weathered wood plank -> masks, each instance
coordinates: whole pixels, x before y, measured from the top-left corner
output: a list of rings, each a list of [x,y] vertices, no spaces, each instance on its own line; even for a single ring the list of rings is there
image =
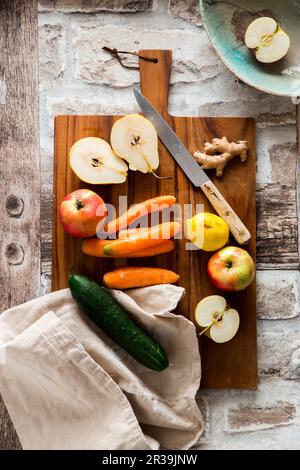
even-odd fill
[[[296,189],[294,185],[289,186],[277,184],[272,184],[258,185],[257,190],[257,251],[258,267],[265,269],[299,269],[298,234],[298,223]]]
[[[300,101],[298,98],[298,104],[296,107],[296,118],[297,140],[297,145],[298,153],[297,158],[296,179],[296,183],[297,187],[296,189],[297,193],[296,198],[297,196],[297,213],[298,223],[300,219]],[[299,260],[299,264],[300,262],[300,231],[298,227],[298,242]]]
[[[0,107],[0,230],[1,234],[0,247],[0,283],[1,287],[0,304],[0,311],[36,296],[39,290],[40,266],[40,188],[38,126],[38,77],[37,0],[0,0],[0,44],[1,58],[0,79],[5,85],[5,96],[2,96]],[[9,449],[20,448],[20,444],[4,406],[1,402],[0,409],[0,449]]]
[[[19,440],[13,425],[6,409],[6,408],[4,403],[0,395],[0,421],[1,425],[0,430],[0,450],[21,450],[22,448]]]

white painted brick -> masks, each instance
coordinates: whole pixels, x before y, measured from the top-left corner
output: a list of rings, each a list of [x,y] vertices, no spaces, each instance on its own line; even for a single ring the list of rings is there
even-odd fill
[[[123,13],[129,13],[142,12],[153,9],[153,2],[155,6],[157,1],[147,0],[138,0],[134,1],[130,0],[39,0],[39,12],[60,11],[66,13],[75,13],[79,12],[88,13],[104,12]]]
[[[293,318],[299,315],[300,311],[299,302],[299,285],[300,279],[298,271],[259,271],[257,274],[257,314],[259,318],[268,320],[277,319],[286,319]]]
[[[78,82],[71,90],[65,89],[65,94],[61,97],[49,96],[48,103],[55,102],[57,108],[61,102],[60,107],[64,107],[63,102],[72,111],[89,113],[88,109],[92,109],[91,114],[99,112],[106,114],[120,114],[126,112],[131,112],[138,109],[131,88],[119,89],[98,86],[92,95],[90,89],[84,92],[84,85],[78,87]],[[210,93],[206,88],[206,82],[197,88],[197,95],[193,86],[188,84],[170,87],[169,106],[170,113],[176,116],[188,115],[193,116],[199,115],[204,116],[254,116],[257,111],[257,105],[249,99],[241,104],[241,108],[237,109],[237,101],[224,102],[222,105],[213,101],[219,98],[216,94],[213,96],[205,96],[210,100],[210,104],[201,104],[201,98],[198,94],[198,90],[202,89]],[[258,130],[257,135],[260,138],[259,145],[268,156],[270,148],[275,142],[293,144],[296,140],[296,134],[293,127],[289,128],[283,133],[278,132],[278,126],[273,124],[271,128],[272,132],[270,134],[270,128]],[[274,104],[269,101],[263,103],[263,109],[270,109]],[[268,171],[270,178],[268,182],[271,182],[271,165]],[[180,92],[183,86],[185,93]],[[120,110],[117,108],[120,102]],[[125,108],[128,106],[129,110]]]
[[[261,129],[274,126],[285,126],[290,125],[294,126],[296,123],[296,109],[292,101],[288,98],[282,97],[276,100],[275,104],[275,98],[273,95],[269,95],[270,99],[269,103],[273,102],[273,106],[277,109],[272,109],[272,104],[269,109],[273,111],[261,112],[259,108],[253,115],[256,116],[257,128]]]
[[[283,143],[274,143],[269,150],[269,156],[271,164],[272,170],[272,182],[279,182],[283,185],[290,185],[296,183],[296,176],[298,155],[296,142],[287,142]]]
[[[288,379],[300,379],[300,324],[298,320],[293,329],[284,326],[280,329],[259,325],[260,326],[258,338],[258,361],[259,371],[261,376],[272,376],[276,375]]]
[[[187,88],[186,84],[176,86],[176,101],[170,105],[177,110],[172,113],[186,115],[187,112],[204,116],[231,116],[254,117],[256,120],[258,130],[273,127],[293,125],[296,121],[296,116],[295,107],[289,98],[268,95],[252,88],[241,82],[237,82],[234,75],[221,64],[222,69],[216,78],[214,82],[210,81],[203,82],[200,86],[196,85]]]
[[[113,94],[108,89],[104,98],[100,93],[98,97],[78,97],[74,96],[74,98],[70,97],[58,98],[51,96],[47,97],[47,107],[51,120],[55,115],[62,114],[91,114],[108,115],[106,114],[120,115],[139,111],[138,106],[134,98],[132,93],[126,94],[122,96]]]
[[[210,442],[210,412],[208,400],[200,394],[196,397],[197,404],[201,411],[203,420],[204,422],[204,430],[201,436],[199,441],[194,447]]]
[[[200,13],[199,0],[169,0],[169,12],[174,16],[193,23],[198,26],[202,24],[202,21]]]
[[[41,144],[40,154],[41,156],[41,171],[42,179],[44,186],[51,187],[52,187],[53,179],[53,151],[46,150]]]
[[[253,449],[289,449],[298,448],[300,436],[299,408],[300,404],[300,382],[287,380],[277,377],[269,378],[265,377],[260,381],[258,390],[254,391],[240,390],[201,390],[199,394],[208,401],[209,405],[210,426],[209,439],[202,443],[200,438],[197,448],[201,450],[210,449],[242,450]],[[265,413],[260,422],[250,421],[252,411],[256,412],[261,408]],[[228,419],[233,414],[237,416],[237,409],[241,409],[241,420],[236,419],[237,425]],[[251,409],[249,421],[244,421],[247,416],[247,410]],[[268,420],[268,408],[273,416]],[[280,411],[276,415],[276,407],[280,407]]]
[[[65,39],[64,27],[60,24],[44,24],[39,27],[39,47],[40,51],[44,51],[40,54],[39,67],[39,72],[40,90],[52,88],[57,80],[61,80],[63,77],[65,66],[65,59],[64,55]]]
[[[226,418],[225,431],[232,433],[255,431],[272,428],[284,425],[288,425],[295,422],[296,412],[296,407],[293,403],[276,401],[278,402],[273,402],[269,405],[259,406],[246,405],[242,404],[238,406],[228,408],[226,411]]]
[[[296,177],[295,176],[297,162],[296,141],[296,127],[291,125],[275,125],[275,124],[268,127],[257,128],[256,140],[257,154],[257,169],[256,182],[261,184],[272,183],[278,183],[290,185],[294,186]],[[280,170],[283,159],[285,161],[284,165],[285,171]]]
[[[139,75],[138,71],[125,69],[113,58],[106,52],[102,50],[103,46],[115,47],[117,45],[119,49],[133,51],[141,49],[174,49],[173,66],[171,78],[171,83],[196,83],[215,78],[223,68],[217,56],[213,51],[204,31],[194,32],[183,30],[147,30],[136,28],[121,28],[111,25],[101,26],[100,25],[75,27],[73,45],[75,52],[76,78],[88,83],[101,84],[106,84],[112,87],[117,87],[121,88],[130,86],[139,82]],[[130,63],[137,62],[131,58]]]

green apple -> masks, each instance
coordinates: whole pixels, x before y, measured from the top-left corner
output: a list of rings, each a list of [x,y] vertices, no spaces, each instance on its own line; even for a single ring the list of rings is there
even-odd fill
[[[255,265],[253,259],[247,251],[241,248],[233,246],[228,246],[215,253],[209,260],[207,268],[208,275],[214,286],[221,290],[231,292],[243,290],[250,285],[254,278],[255,274]]]

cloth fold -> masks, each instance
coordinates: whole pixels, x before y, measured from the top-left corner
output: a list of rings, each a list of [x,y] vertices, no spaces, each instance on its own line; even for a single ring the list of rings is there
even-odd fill
[[[171,313],[184,293],[182,288],[171,285],[161,285],[123,292],[111,290],[111,294],[129,313],[131,317],[162,344],[168,354],[170,365],[164,372],[152,371],[141,365],[108,337],[79,310],[68,289],[55,292],[4,312],[0,317],[0,363],[0,390],[24,449],[102,449],[106,450],[123,449],[187,449],[197,442],[203,430],[203,421],[195,400],[195,396],[200,384],[200,358],[194,325],[185,318]]]

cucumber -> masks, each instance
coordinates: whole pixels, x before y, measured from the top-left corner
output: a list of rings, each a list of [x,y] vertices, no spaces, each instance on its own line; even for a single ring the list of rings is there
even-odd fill
[[[77,274],[72,274],[69,278],[69,286],[73,297],[82,311],[115,342],[129,353],[132,357],[145,366],[156,371],[162,371],[168,367],[169,363],[166,353],[159,343],[156,341],[131,319],[126,312],[112,297],[104,288],[91,279],[83,275]]]

